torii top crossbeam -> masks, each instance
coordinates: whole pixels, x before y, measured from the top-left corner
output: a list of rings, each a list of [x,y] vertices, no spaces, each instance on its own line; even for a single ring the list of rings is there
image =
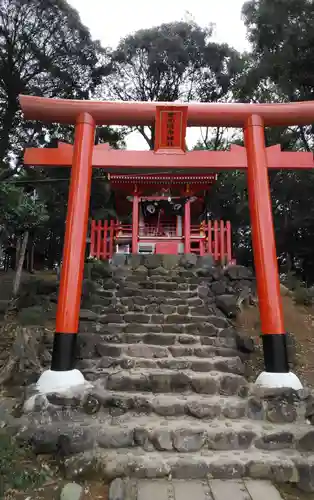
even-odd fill
[[[74,124],[81,113],[89,113],[98,125],[151,125],[155,122],[156,107],[168,105],[170,103],[154,102],[88,101],[57,99],[52,99],[32,96],[20,95],[20,102],[25,118],[29,120],[40,120],[47,123],[57,122],[59,123]],[[265,126],[281,126],[304,125],[314,122],[314,101],[307,102],[272,104],[204,103],[188,103],[188,126],[194,126],[209,127],[213,126],[236,127],[242,128],[250,116],[257,115],[262,118]]]

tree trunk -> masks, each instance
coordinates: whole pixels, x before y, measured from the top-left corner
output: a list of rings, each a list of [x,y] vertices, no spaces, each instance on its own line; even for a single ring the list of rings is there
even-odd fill
[[[23,266],[29,235],[29,231],[25,231],[23,235],[22,243],[20,249],[18,257],[18,263],[17,261],[16,271],[13,284],[13,298],[16,298],[18,294],[20,288]]]
[[[29,273],[33,273],[34,269],[34,239],[32,235],[30,234],[29,236],[27,248],[27,261],[26,266],[27,270]]]
[[[16,250],[15,255],[14,270],[17,271],[18,261],[19,263],[19,258],[21,247],[21,239],[20,237],[16,237]]]

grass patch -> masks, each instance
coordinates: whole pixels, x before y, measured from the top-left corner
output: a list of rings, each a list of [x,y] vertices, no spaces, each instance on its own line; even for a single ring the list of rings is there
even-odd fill
[[[11,490],[20,491],[24,491],[29,488],[36,488],[42,485],[51,477],[46,470],[42,469],[41,465],[37,462],[35,457],[30,450],[18,446],[12,437],[11,437],[0,432],[0,498],[4,498],[4,494]]]

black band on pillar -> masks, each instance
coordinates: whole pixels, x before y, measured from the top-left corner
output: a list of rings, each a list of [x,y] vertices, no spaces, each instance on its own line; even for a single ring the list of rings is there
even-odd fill
[[[56,371],[66,371],[74,369],[75,359],[76,343],[77,337],[77,333],[55,333],[54,338],[52,357],[51,366],[51,370]]]
[[[277,373],[288,373],[289,371],[288,355],[287,350],[287,337],[285,333],[281,334],[263,334],[262,337],[264,355],[264,359],[265,367],[266,372]]]

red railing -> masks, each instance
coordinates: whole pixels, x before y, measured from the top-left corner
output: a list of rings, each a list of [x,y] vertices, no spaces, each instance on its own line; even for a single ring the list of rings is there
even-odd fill
[[[218,221],[209,221],[207,225],[203,224],[203,229],[205,232],[206,238],[205,253],[213,255],[215,261],[219,261],[223,264],[230,263],[232,260],[232,240],[231,225],[229,221],[225,222],[222,220]]]
[[[176,226],[175,224],[167,223],[163,223],[159,225],[139,224],[139,236],[145,237],[156,236],[154,237],[161,236],[176,236]]]
[[[191,240],[191,253],[195,253],[201,256],[208,255],[213,255],[214,260],[224,265],[233,261],[232,258],[232,241],[231,226],[230,222],[220,221],[211,221],[197,225],[192,225],[190,238]],[[90,252],[90,256],[105,260],[111,258],[116,250],[116,244],[122,244],[127,241],[130,246],[132,237],[132,225],[125,225],[115,221],[98,221],[92,220],[91,227]],[[145,238],[145,241],[150,240],[154,242],[159,236],[172,238],[176,235],[174,225],[168,227],[170,233],[161,235],[157,232],[157,227],[146,225],[140,227],[139,238]],[[182,237],[182,244],[184,241],[184,234]],[[165,226],[162,231],[165,233]]]
[[[117,227],[117,223],[112,220],[109,224],[107,220],[103,221],[98,221],[92,220],[91,225],[90,255],[91,257],[95,257],[99,259],[105,260],[111,258],[114,252],[114,245],[115,235]]]

